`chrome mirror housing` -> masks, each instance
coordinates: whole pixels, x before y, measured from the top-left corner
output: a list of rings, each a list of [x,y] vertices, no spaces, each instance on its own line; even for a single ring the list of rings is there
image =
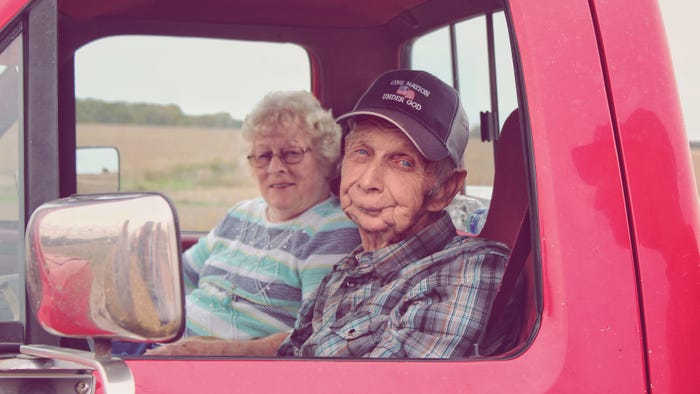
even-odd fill
[[[181,256],[178,222],[174,206],[165,196],[155,193],[116,193],[104,194],[78,195],[46,203],[35,210],[28,223],[26,234],[26,260],[27,284],[32,310],[46,331],[60,336],[102,338],[148,342],[167,342],[177,339],[184,329],[184,303]]]

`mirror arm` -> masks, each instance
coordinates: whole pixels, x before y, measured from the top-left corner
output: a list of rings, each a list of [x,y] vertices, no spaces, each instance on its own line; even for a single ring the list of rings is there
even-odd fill
[[[19,351],[23,354],[45,358],[67,361],[86,366],[98,372],[102,382],[105,394],[116,393],[135,393],[135,386],[133,376],[127,365],[121,359],[111,356],[106,352],[94,353],[75,349],[63,348],[46,345],[21,345]],[[104,344],[98,342],[96,348],[100,350],[104,350]]]

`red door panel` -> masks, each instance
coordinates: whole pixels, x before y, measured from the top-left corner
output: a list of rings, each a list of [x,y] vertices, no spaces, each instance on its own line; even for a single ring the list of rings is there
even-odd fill
[[[700,348],[698,301],[700,297],[700,259],[698,240],[700,232],[700,212],[690,154],[663,25],[656,1],[629,1],[611,2],[595,1],[595,11],[599,17],[601,40],[605,42],[604,56],[609,74],[610,93],[617,116],[616,126],[619,136],[629,195],[629,213],[633,226],[639,274],[639,285],[644,315],[647,352],[651,387],[660,392],[694,392],[700,385],[700,375],[690,366],[695,365]],[[637,37],[633,43],[616,37]]]

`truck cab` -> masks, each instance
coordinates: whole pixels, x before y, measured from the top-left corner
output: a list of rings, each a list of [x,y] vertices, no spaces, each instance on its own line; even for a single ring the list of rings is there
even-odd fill
[[[380,391],[563,392],[695,392],[700,385],[695,359],[700,347],[698,303],[700,296],[700,208],[695,173],[659,7],[655,0],[579,0],[548,2],[533,0],[265,0],[261,1],[117,0],[101,3],[82,0],[5,0],[0,6],[0,344],[0,391],[95,392],[175,393],[221,391],[376,392]],[[336,117],[350,110],[369,84],[384,71],[405,68],[427,70],[458,89],[470,120],[470,141],[464,158],[468,182],[452,209],[458,229],[505,242],[522,255],[512,269],[524,284],[516,326],[514,343],[498,352],[448,360],[291,359],[287,358],[112,356],[111,340],[157,343],[178,340],[185,326],[180,254],[208,231],[231,204],[257,195],[250,182],[238,128],[255,99],[266,90],[299,89],[311,91]],[[486,212],[483,227],[472,228],[464,218],[476,210]]]

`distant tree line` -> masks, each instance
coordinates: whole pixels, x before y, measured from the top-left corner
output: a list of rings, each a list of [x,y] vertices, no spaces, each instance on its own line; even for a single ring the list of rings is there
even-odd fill
[[[167,105],[143,103],[109,102],[93,99],[76,99],[76,112],[77,122],[86,123],[128,124],[151,125],[194,126],[198,127],[239,128],[242,122],[231,117],[228,113],[222,112],[214,114],[200,115],[190,115],[184,114],[178,105],[172,104]]]

